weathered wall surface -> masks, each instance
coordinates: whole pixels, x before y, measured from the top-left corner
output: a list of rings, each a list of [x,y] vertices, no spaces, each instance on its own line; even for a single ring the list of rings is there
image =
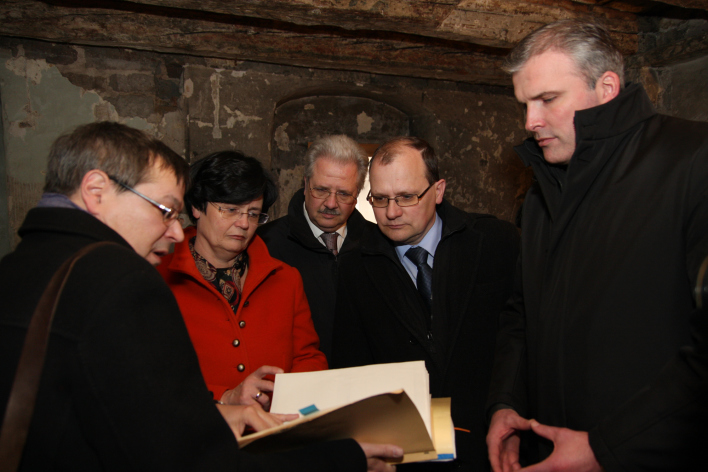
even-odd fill
[[[529,170],[524,168],[511,148],[527,136],[522,126],[523,113],[509,89],[434,80],[397,77],[354,72],[323,70],[109,48],[80,47],[0,37],[0,101],[2,108],[3,142],[0,166],[6,169],[6,190],[0,186],[0,203],[9,213],[0,240],[15,244],[17,228],[40,196],[49,145],[58,135],[82,123],[108,119],[123,122],[159,137],[191,162],[217,150],[236,149],[260,159],[279,179],[282,199],[273,207],[273,216],[282,216],[292,192],[301,185],[302,159],[307,143],[326,133],[344,133],[363,143],[378,143],[398,134],[417,135],[429,141],[439,153],[442,177],[448,181],[447,199],[465,210],[490,213],[512,222],[532,178]],[[708,93],[705,89],[707,57],[655,69],[639,68],[628,71],[628,79],[643,82],[660,111],[692,119],[708,120]]]
[[[0,89],[2,104],[10,239],[16,243],[15,233],[26,213],[40,197],[49,146],[56,137],[80,124],[109,118],[145,130],[158,137],[191,162],[217,150],[236,149],[260,159],[280,180],[282,197],[273,209],[274,217],[283,214],[290,196],[301,184],[303,155],[308,142],[325,133],[344,133],[363,143],[378,143],[400,134],[416,134],[430,141],[441,158],[442,176],[449,181],[447,197],[466,210],[489,212],[512,221],[521,195],[528,185],[529,176],[509,147],[523,138],[519,111],[509,90],[422,79],[411,79],[352,72],[330,71],[114,49],[71,46],[0,37]]]
[[[17,242],[16,232],[28,210],[36,204],[42,189],[47,156],[51,143],[61,134],[81,124],[102,120],[115,120],[149,132],[159,137],[177,151],[184,153],[184,122],[180,88],[182,65],[174,65],[174,57],[116,49],[83,48],[32,41],[0,38],[0,98],[2,102],[4,161],[7,178],[6,199],[8,211],[8,231],[0,239],[9,240],[12,246]]]

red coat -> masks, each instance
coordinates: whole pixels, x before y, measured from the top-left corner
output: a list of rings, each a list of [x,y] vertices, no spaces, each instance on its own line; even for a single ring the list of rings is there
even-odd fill
[[[225,390],[236,387],[251,373],[264,364],[280,367],[286,372],[297,372],[323,370],[328,368],[325,356],[319,349],[319,339],[314,328],[301,277],[296,269],[270,256],[264,242],[255,235],[248,248],[249,264],[240,305],[235,315],[226,299],[198,272],[187,242],[196,235],[196,228],[190,227],[185,230],[185,241],[175,245],[174,253],[165,257],[158,269],[176,297],[196,352],[205,381],[215,399],[220,399]]]

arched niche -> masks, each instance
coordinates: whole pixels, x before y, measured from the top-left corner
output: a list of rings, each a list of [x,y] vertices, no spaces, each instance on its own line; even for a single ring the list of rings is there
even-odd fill
[[[365,144],[380,143],[392,137],[409,134],[411,118],[404,112],[389,104],[366,97],[331,95],[311,95],[292,99],[279,104],[275,109],[271,147],[271,171],[278,182],[281,197],[272,208],[273,216],[277,218],[286,214],[288,204],[294,192],[301,188],[304,169],[304,156],[309,144],[319,137],[332,134],[345,134],[358,142]]]

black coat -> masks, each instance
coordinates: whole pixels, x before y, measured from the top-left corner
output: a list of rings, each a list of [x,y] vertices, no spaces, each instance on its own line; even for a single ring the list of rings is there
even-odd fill
[[[334,256],[314,235],[305,217],[303,208],[304,200],[304,189],[299,189],[290,201],[287,215],[258,228],[257,233],[267,245],[270,255],[298,269],[302,277],[314,325],[320,339],[320,349],[330,360],[332,348],[332,335],[339,261],[340,257],[358,247],[362,235],[366,227],[375,228],[375,224],[369,222],[355,209],[347,222],[347,233],[338,256]]]
[[[691,332],[689,321],[693,309],[692,292],[699,265],[708,252],[708,125],[657,115],[642,88],[633,84],[607,104],[575,113],[577,147],[566,172],[546,163],[538,146],[532,140],[517,148],[524,161],[533,167],[538,182],[530,189],[523,208],[521,273],[511,308],[503,314],[490,404],[508,403],[522,414],[546,424],[590,432],[590,443],[597,458],[606,470],[689,470],[708,437],[705,426],[708,371],[704,333]],[[548,444],[540,449],[540,458],[551,452]]]
[[[342,257],[333,347],[332,367],[338,367],[417,360],[424,360],[430,376],[430,389],[432,397],[451,397],[453,425],[471,432],[456,431],[458,461],[451,468],[458,470],[485,470],[489,468],[485,442],[486,429],[484,408],[490,376],[499,314],[512,289],[513,275],[518,253],[518,234],[514,226],[488,215],[468,214],[443,201],[437,210],[443,223],[442,238],[436,249],[433,271],[433,343],[427,339],[427,309],[412,280],[397,257],[393,244],[377,230],[366,233],[359,249]],[[439,469],[450,467],[442,464]]]
[[[95,241],[112,241],[118,244],[95,250],[77,263],[61,297],[54,321],[35,410],[21,466],[23,471],[78,470],[112,471],[299,470],[331,470],[333,464],[345,470],[365,470],[365,460],[360,448],[350,440],[278,456],[252,456],[238,450],[233,434],[214,405],[200,373],[198,362],[174,297],[155,269],[135,252],[118,234],[89,214],[79,210],[55,208],[31,209],[20,231],[23,242],[0,262],[0,295],[4,305],[0,319],[0,406],[6,403],[29,320],[40,295],[58,267],[79,249]]]

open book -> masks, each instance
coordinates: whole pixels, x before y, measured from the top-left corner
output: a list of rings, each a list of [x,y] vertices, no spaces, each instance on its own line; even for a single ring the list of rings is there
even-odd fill
[[[272,452],[292,449],[317,441],[352,438],[362,442],[395,444],[403,448],[405,454],[403,462],[434,460],[451,460],[455,458],[454,432],[450,414],[450,399],[430,399],[427,373],[423,361],[383,364],[315,372],[283,374],[277,374],[275,380],[275,393],[271,408],[272,413],[298,413],[300,418],[277,427],[242,437],[238,444],[250,452]]]

